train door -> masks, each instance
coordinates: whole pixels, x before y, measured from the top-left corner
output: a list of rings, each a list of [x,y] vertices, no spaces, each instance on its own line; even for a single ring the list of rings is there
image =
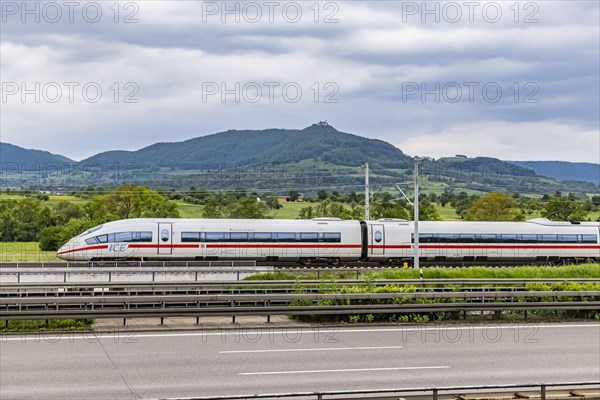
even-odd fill
[[[369,227],[371,228],[370,237],[370,241],[371,255],[383,255],[385,252],[385,232],[383,224],[373,224]]]
[[[172,223],[158,223],[158,241],[159,239],[158,248],[158,254],[172,254]]]

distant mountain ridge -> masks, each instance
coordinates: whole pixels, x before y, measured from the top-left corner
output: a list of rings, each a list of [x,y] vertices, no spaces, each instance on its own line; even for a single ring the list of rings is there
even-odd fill
[[[348,166],[358,166],[364,164],[365,160],[377,160],[385,167],[397,166],[411,160],[403,152],[390,144],[381,140],[364,138],[356,135],[340,132],[328,125],[316,124],[301,130],[269,129],[265,130],[232,130],[172,143],[158,143],[132,152],[116,151],[104,152],[81,161],[81,165],[94,164],[104,165],[118,162],[122,163],[126,160],[140,168],[167,167],[181,169],[194,169],[203,168],[210,164],[229,163],[241,165],[275,163],[281,164],[313,159],[317,159],[323,162]]]
[[[32,169],[36,168],[36,164],[43,166],[50,164],[74,163],[75,161],[61,155],[54,154],[46,151],[31,149],[27,149],[7,143],[0,142],[0,162],[4,171],[7,169],[7,164],[15,164],[19,166],[19,168]]]
[[[32,169],[36,164],[70,163],[69,172],[43,177],[43,184],[59,187],[96,185],[103,186],[130,183],[162,188],[187,189],[192,186],[209,190],[255,190],[285,193],[293,189],[308,193],[323,189],[331,191],[361,191],[364,187],[364,172],[359,167],[369,161],[371,185],[376,188],[394,188],[397,183],[408,185],[412,181],[413,159],[389,143],[342,132],[327,124],[319,123],[303,129],[232,130],[194,138],[180,142],[156,143],[135,151],[107,151],[77,162],[62,156],[38,150],[29,150],[3,143],[0,156],[5,171],[5,163],[18,163]],[[558,180],[540,167],[546,162],[507,162],[487,157],[468,158],[462,156],[437,159],[425,158],[421,163],[424,190],[440,191],[445,190],[478,193],[494,191],[540,194],[558,191],[584,194],[598,192],[598,181],[574,181],[582,176],[568,173]],[[22,185],[28,181],[17,175],[4,174],[0,184],[10,186]],[[570,172],[575,163],[560,162],[559,169]]]
[[[507,162],[526,168],[534,170],[537,174],[563,180],[574,180],[590,182],[600,186],[600,164],[581,162],[577,163],[560,161],[507,161]]]

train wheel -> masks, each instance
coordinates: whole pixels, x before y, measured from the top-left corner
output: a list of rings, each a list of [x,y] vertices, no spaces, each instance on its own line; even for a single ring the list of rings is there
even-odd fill
[[[328,265],[340,265],[340,259],[338,258],[328,258],[327,261]]]

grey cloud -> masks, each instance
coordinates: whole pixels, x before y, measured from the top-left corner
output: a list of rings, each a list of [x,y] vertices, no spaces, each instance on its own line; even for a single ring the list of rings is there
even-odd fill
[[[36,82],[63,81],[98,82],[106,94],[97,104],[60,102],[56,104],[10,101],[3,104],[2,140],[27,147],[39,147],[77,158],[108,149],[136,149],[158,141],[177,140],[234,128],[262,129],[270,127],[299,128],[322,119],[329,119],[337,129],[386,140],[415,150],[425,149],[430,138],[464,138],[457,126],[473,130],[472,121],[491,124],[498,129],[486,130],[491,142],[500,141],[503,128],[525,133],[537,127],[552,127],[555,137],[570,132],[581,136],[583,152],[572,156],[595,161],[595,138],[584,139],[598,128],[600,57],[599,8],[598,2],[537,2],[539,24],[515,24],[508,16],[495,25],[479,20],[474,23],[421,23],[415,18],[403,23],[402,8],[408,2],[339,2],[338,24],[314,23],[309,17],[294,25],[280,20],[273,24],[202,22],[201,4],[189,2],[139,2],[138,24],[115,23],[108,17],[97,23],[23,24],[11,19],[2,25],[2,81]],[[282,101],[281,94],[273,101],[221,103],[218,96],[202,102],[203,81],[229,84],[255,82],[298,82],[305,92],[298,104]],[[407,82],[426,83],[428,87],[455,82],[499,83],[504,92],[498,104],[482,101],[480,96],[471,104],[464,93],[459,103],[403,96],[402,88]],[[139,83],[138,104],[110,101],[112,83]],[[521,86],[531,81],[539,87],[538,103],[515,102],[510,87],[516,82]],[[323,84],[333,82],[339,86],[338,103],[323,103]],[[520,144],[513,140],[514,149],[499,146],[497,158],[515,158]],[[310,87],[316,82],[321,86],[321,101],[314,103]],[[314,3],[302,3],[306,9]]]

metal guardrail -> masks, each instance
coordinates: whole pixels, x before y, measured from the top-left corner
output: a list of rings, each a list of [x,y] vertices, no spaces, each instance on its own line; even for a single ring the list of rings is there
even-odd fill
[[[125,275],[152,276],[147,282],[155,282],[157,277],[170,275],[193,274],[193,277],[189,280],[198,281],[204,276],[208,274],[231,274],[235,275],[236,281],[242,279],[243,275],[272,272],[274,271],[267,267],[258,267],[254,266],[244,267],[171,267],[167,268],[159,267],[145,267],[141,269],[137,267],[117,267],[109,268],[103,267],[87,268],[72,267],[68,269],[62,268],[22,268],[18,269],[10,268],[6,268],[0,269],[0,277],[7,277],[16,276],[17,283],[21,282],[23,276],[38,275],[45,277],[53,275],[63,279],[63,283],[68,282],[70,278],[81,276],[106,276],[106,282],[112,282],[113,277]]]
[[[0,269],[0,276],[13,275],[17,274],[17,282],[0,282],[0,289],[14,285],[39,286],[39,287],[56,285],[61,286],[81,285],[87,287],[91,285],[111,283],[113,277],[118,275],[141,274],[153,274],[153,279],[147,282],[135,281],[128,281],[117,282],[121,285],[166,284],[180,285],[193,284],[215,284],[216,281],[207,281],[197,279],[206,273],[230,273],[237,274],[239,280],[240,274],[254,272],[259,273],[270,272],[258,267],[254,269],[199,269],[195,268],[181,269],[116,270],[110,269],[62,270],[38,271],[4,271]],[[577,283],[600,283],[600,278],[531,278],[527,279],[513,278],[484,279],[476,278],[468,279],[462,278],[450,278],[446,279],[379,279],[367,281],[377,286],[390,284],[397,285],[436,286],[445,285],[463,286],[478,285],[519,285],[523,286],[529,283],[559,283],[567,281]],[[297,283],[308,286],[323,284],[318,276],[313,280],[274,280],[260,281],[256,280],[235,282],[235,285],[255,285],[272,286],[293,285]],[[21,282],[20,276],[29,274],[53,274],[62,275],[64,282]],[[104,274],[108,275],[105,281],[68,282],[67,276],[72,274]],[[194,274],[194,280],[177,281],[173,280],[165,281],[157,281],[156,277],[163,273],[172,275],[179,274]],[[368,282],[364,279],[359,279],[358,274],[356,279],[338,279],[334,282],[327,282],[328,285],[345,284],[363,284]],[[232,284],[232,281],[218,281],[222,284]]]
[[[388,314],[393,313],[479,311],[580,310],[600,310],[600,291],[566,291],[560,292],[532,291],[530,292],[450,292],[339,294],[278,294],[234,295],[100,296],[91,295],[70,297],[36,297],[16,298],[12,297],[0,299],[0,319],[7,320],[72,318],[124,318],[194,316],[239,316],[243,315],[260,316],[284,315]],[[370,304],[340,305],[318,305],[320,300],[363,301],[368,300]],[[420,299],[448,299],[452,302],[418,304],[404,303],[403,300],[411,301]],[[401,299],[399,304],[378,304],[379,300]],[[299,306],[291,305],[295,301],[310,302],[310,305]],[[560,301],[565,297],[577,298],[577,301]],[[539,300],[548,297],[551,301]]]
[[[184,296],[205,295],[215,296],[220,295],[257,295],[264,299],[268,296],[283,295],[301,297],[300,293],[317,295],[323,291],[323,283],[318,281],[234,281],[176,282],[166,281],[150,283],[130,282],[124,283],[118,282],[106,283],[102,282],[92,283],[8,283],[0,284],[0,299],[14,299],[39,298],[52,299],[82,297],[98,297],[169,296],[180,295]],[[477,299],[485,301],[492,299],[516,299],[522,296],[535,294],[542,298],[583,292],[564,292],[550,291],[528,292],[525,287],[517,286],[479,286],[473,287],[464,285],[440,286],[434,284],[434,287],[416,286],[415,292],[379,293],[382,297],[391,298],[400,296],[418,298],[449,298]],[[364,284],[364,281],[345,280],[325,284],[325,288],[338,288]],[[369,283],[377,287],[398,284],[398,281],[382,281]],[[584,292],[591,295],[597,292]]]
[[[364,399],[364,395],[375,396],[379,395],[392,396],[430,395],[433,400],[438,400],[439,396],[444,395],[453,395],[455,396],[463,394],[467,391],[476,392],[482,395],[481,399],[485,399],[484,395],[486,391],[497,390],[501,390],[509,393],[524,389],[530,389],[539,390],[539,397],[535,396],[530,397],[542,400],[547,400],[549,392],[548,388],[569,388],[570,390],[577,391],[581,388],[590,387],[596,389],[600,386],[600,382],[581,382],[548,384],[540,383],[476,386],[454,386],[442,387],[378,389],[334,391],[323,391],[288,393],[261,394],[243,395],[212,396],[177,398],[162,398],[158,400],[247,400],[251,399],[258,400],[262,400],[280,398],[287,398],[310,399],[322,400],[326,398],[342,398],[339,396],[347,396],[343,399]],[[579,399],[596,399],[600,396],[600,392],[597,396],[592,393],[592,397],[586,397],[575,394],[570,398]],[[568,395],[563,397],[564,400],[569,399]],[[514,398],[520,398],[515,394]]]
[[[114,268],[125,267],[159,267],[163,268],[178,267],[206,267],[210,268],[217,267],[257,267],[256,261],[249,260],[229,261],[220,261],[215,261],[103,261],[81,262],[0,262],[0,271],[4,268],[87,268],[110,267]]]

